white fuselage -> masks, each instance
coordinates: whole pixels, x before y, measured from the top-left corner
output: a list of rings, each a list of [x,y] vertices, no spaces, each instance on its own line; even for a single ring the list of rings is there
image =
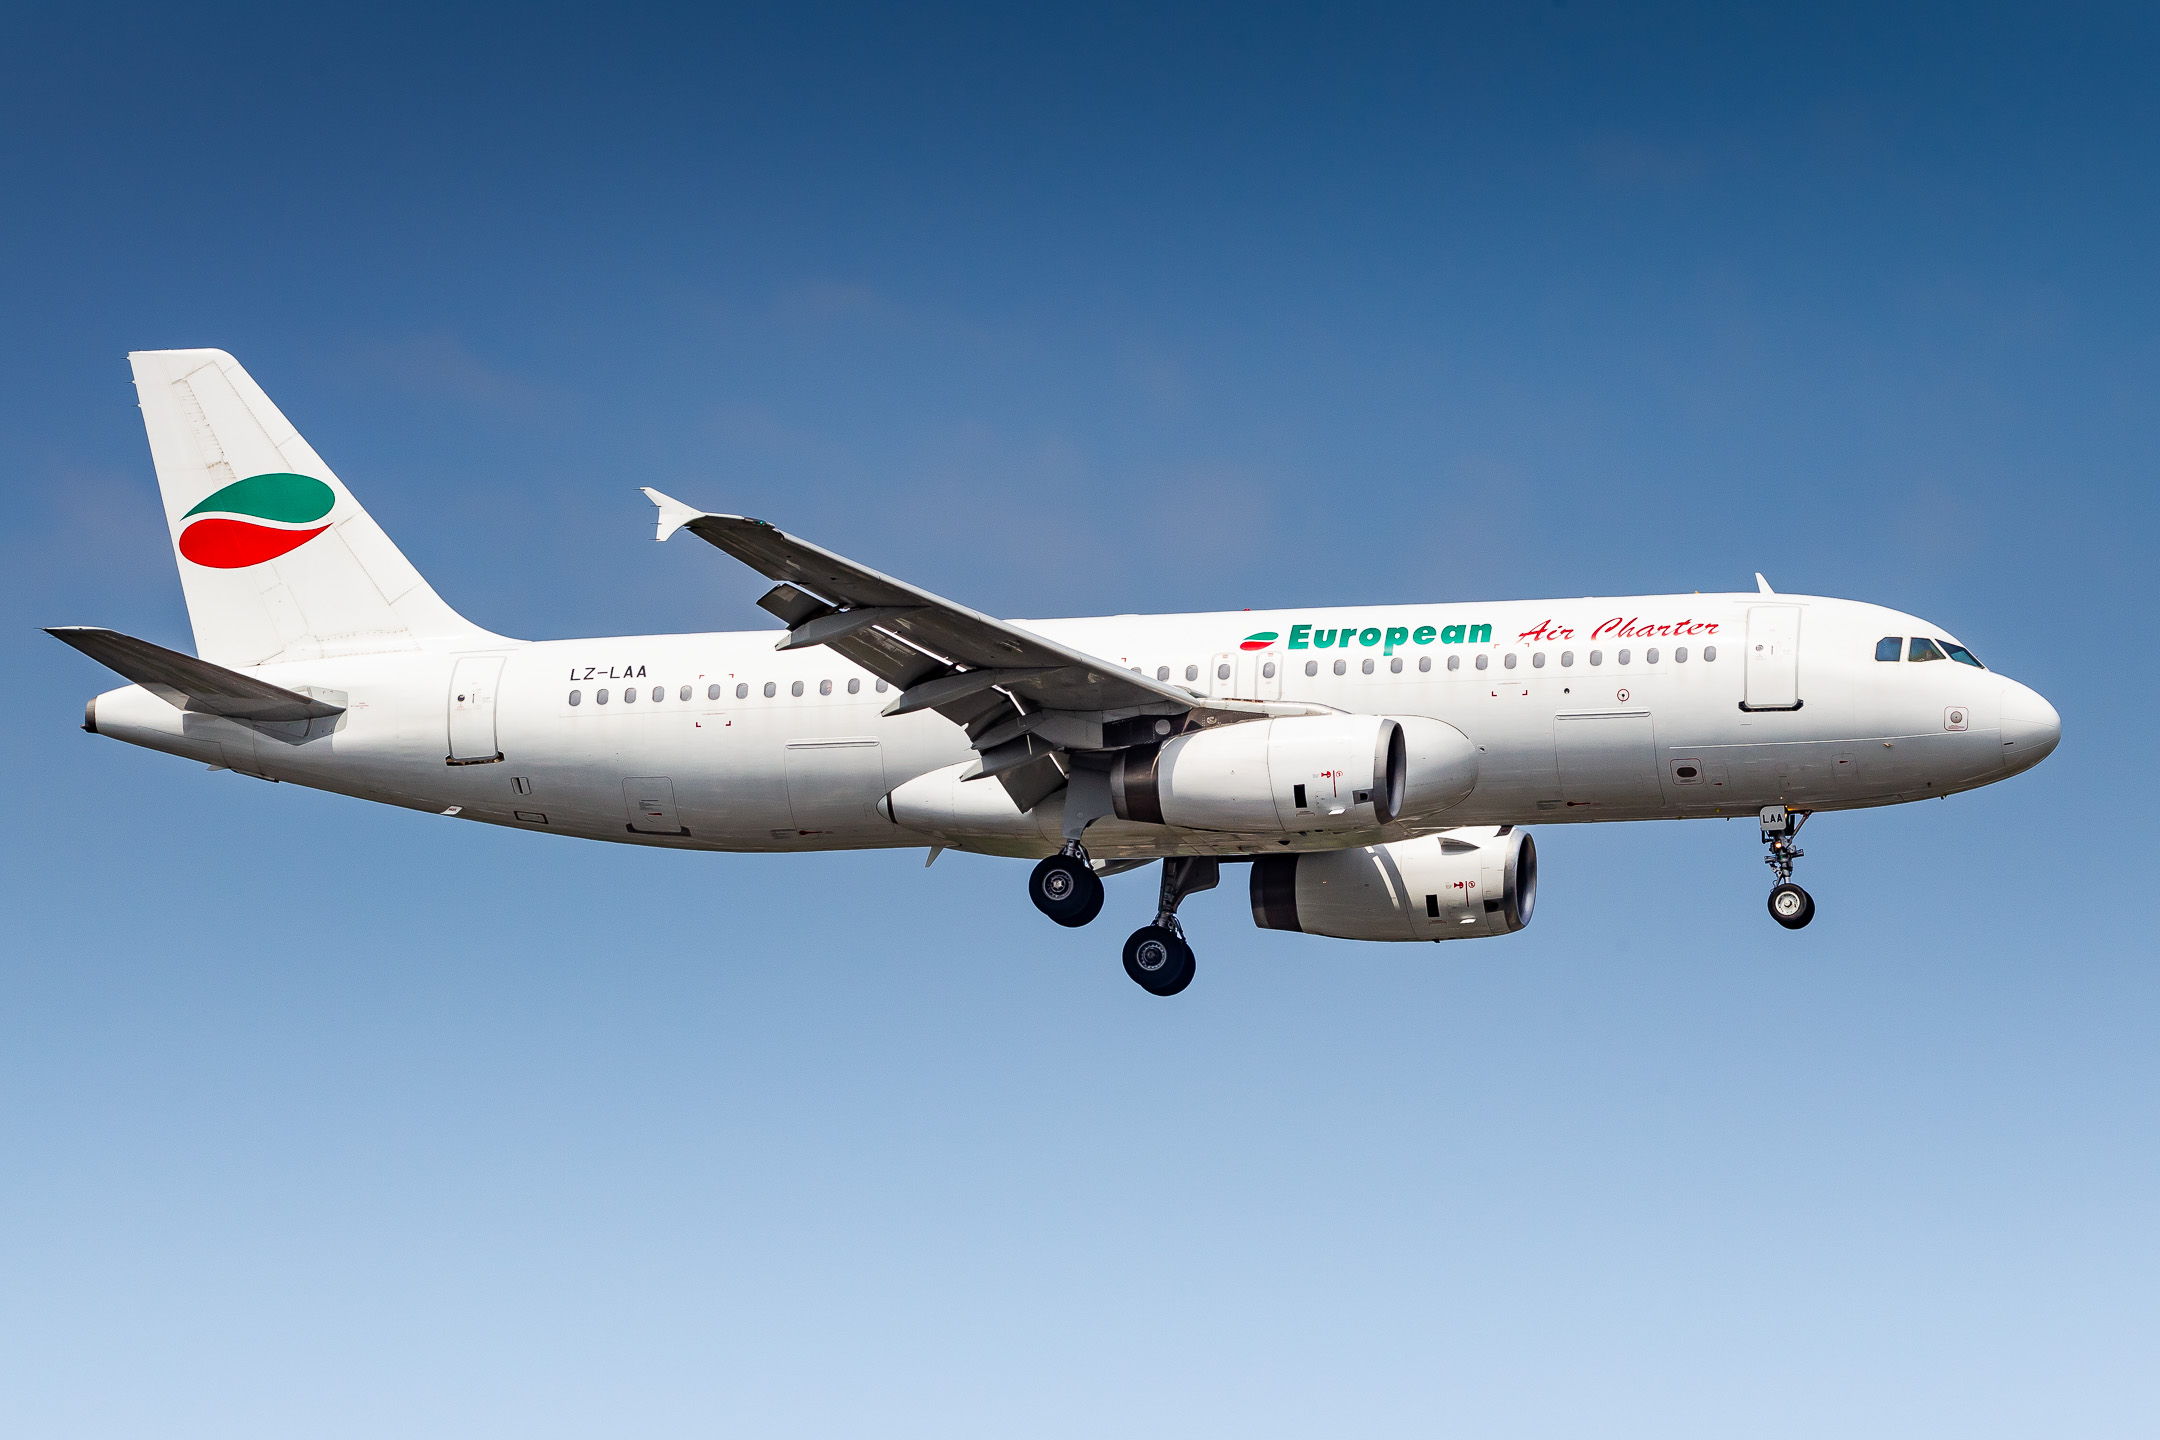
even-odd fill
[[[1017,623],[1082,651],[1217,698],[1298,702],[1358,713],[1432,717],[1460,729],[1480,750],[1475,792],[1441,816],[1364,835],[1311,837],[1315,849],[1456,826],[1748,815],[1769,804],[1816,811],[1927,799],[1986,784],[2034,764],[2055,744],[2057,720],[2045,701],[2015,680],[1957,661],[1878,661],[1883,636],[1950,638],[1940,627],[1881,606],[1770,593],[1092,618]],[[882,718],[893,693],[829,649],[776,653],[774,630],[461,645],[264,666],[250,673],[346,707],[334,720],[254,725],[183,711],[132,685],[98,697],[92,717],[96,732],[253,775],[471,819],[593,839],[699,849],[780,851],[945,844],[1009,854],[1046,854],[1058,848],[1059,802],[958,835],[903,828],[881,813],[880,799],[909,781],[972,759],[967,735],[932,711]],[[1285,841],[1104,820],[1088,831],[1090,850],[1105,857],[1250,851]],[[492,733],[494,754],[473,754],[473,736]],[[1271,632],[1264,648],[1241,650],[1241,641]]]

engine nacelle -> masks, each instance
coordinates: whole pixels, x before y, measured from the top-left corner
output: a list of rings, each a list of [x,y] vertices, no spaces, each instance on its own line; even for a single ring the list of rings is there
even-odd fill
[[[1401,818],[1427,816],[1467,799],[1478,777],[1478,750],[1458,729],[1431,718],[1345,714],[1271,718],[1193,732],[1121,753],[1112,772],[1112,792],[1117,818],[1189,829],[1241,833],[1368,830]]]
[[[1535,846],[1528,833],[1511,827],[1464,828],[1404,841],[1334,851],[1255,857],[1249,888],[1257,926],[1339,938],[1376,941],[1445,940],[1511,933],[1527,925],[1534,909],[1537,882]]]

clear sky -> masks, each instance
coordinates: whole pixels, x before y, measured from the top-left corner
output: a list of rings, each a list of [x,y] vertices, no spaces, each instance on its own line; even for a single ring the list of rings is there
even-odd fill
[[[2155,463],[2160,457],[2160,26],[2149,7],[1645,7],[1578,1],[1441,7],[16,7],[0,87],[0,476],[7,930],[0,970],[0,1433],[39,1437],[1132,1436],[2136,1436],[2160,1413],[2160,951],[2152,929]],[[1925,614],[2061,709],[2066,740],[2037,772],[1949,802],[1817,819],[1799,873],[1822,907],[1805,933],[1774,927],[1752,824],[1541,828],[1542,903],[1522,935],[1447,946],[1359,946],[1252,929],[1241,876],[1187,906],[1201,976],[1169,1004],[1125,980],[1116,946],[1152,910],[1153,874],[1112,881],[1103,920],[1066,933],[1032,912],[1017,863],[903,853],[790,859],[662,854],[509,833],[246,780],[81,734],[81,703],[110,677],[34,627],[102,623],[184,649],[190,640],[124,353],[175,345],[233,350],[454,606],[527,638],[762,626],[757,579],[702,544],[654,546],[641,484],[769,520],[987,611],[1013,616],[1749,588],[1868,598]]]

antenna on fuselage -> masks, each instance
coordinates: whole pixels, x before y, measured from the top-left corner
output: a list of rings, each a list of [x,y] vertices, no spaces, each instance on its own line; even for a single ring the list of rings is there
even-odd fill
[[[1776,594],[1773,588],[1761,572],[1754,572],[1758,587],[1758,592],[1762,594]]]

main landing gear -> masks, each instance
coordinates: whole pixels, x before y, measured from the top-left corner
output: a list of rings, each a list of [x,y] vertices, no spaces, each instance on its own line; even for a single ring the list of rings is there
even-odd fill
[[[1150,994],[1166,997],[1178,994],[1190,984],[1196,972],[1195,954],[1185,939],[1175,911],[1187,895],[1215,887],[1220,881],[1220,863],[1215,857],[1174,857],[1164,859],[1158,910],[1155,922],[1132,933],[1123,949],[1123,962],[1127,975]]]
[[[1077,928],[1087,924],[1097,917],[1104,903],[1105,889],[1102,880],[1091,867],[1085,848],[1078,841],[1069,841],[1060,852],[1040,862],[1031,875],[1029,887],[1030,898],[1041,912],[1060,925]]]
[[[1776,881],[1768,897],[1768,909],[1773,919],[1784,928],[1796,930],[1804,927],[1814,918],[1815,904],[1811,896],[1791,880],[1794,862],[1805,854],[1793,843],[1809,812],[1789,810],[1782,806],[1769,806],[1760,811],[1761,840],[1770,849],[1764,861],[1772,868]]]
[[[1164,859],[1157,914],[1153,923],[1134,932],[1123,948],[1125,973],[1150,994],[1167,997],[1183,991],[1195,976],[1196,962],[1176,913],[1185,896],[1215,887],[1220,881],[1220,863],[1215,857],[1176,857]],[[1057,923],[1076,928],[1094,921],[1104,905],[1104,884],[1080,842],[1068,841],[1060,852],[1039,862],[1031,875],[1028,894],[1038,910]]]

